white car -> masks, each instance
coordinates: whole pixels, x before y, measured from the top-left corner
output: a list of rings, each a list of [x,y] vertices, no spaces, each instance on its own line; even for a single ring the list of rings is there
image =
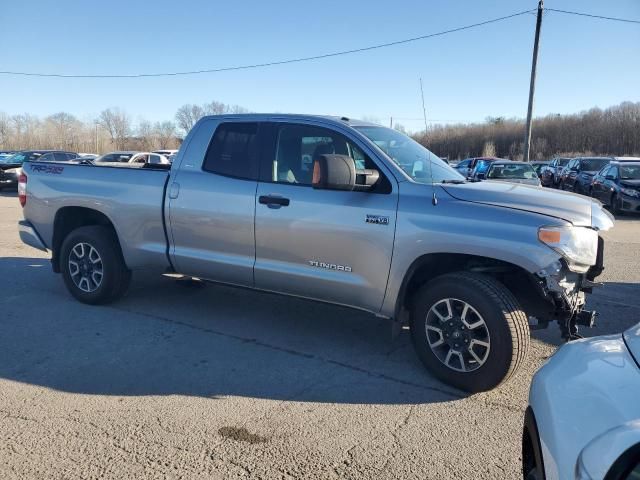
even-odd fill
[[[165,156],[157,153],[149,152],[139,152],[132,156],[128,161],[128,163],[157,164],[164,164],[169,165],[172,163]]]
[[[562,346],[535,375],[531,386],[523,433],[523,478],[530,480],[580,479],[633,480],[640,479],[640,323],[622,334],[596,337],[573,341]]]

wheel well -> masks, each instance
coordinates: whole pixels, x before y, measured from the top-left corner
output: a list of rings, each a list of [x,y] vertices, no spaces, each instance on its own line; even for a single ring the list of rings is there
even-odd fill
[[[117,234],[113,225],[107,216],[100,212],[89,208],[81,207],[63,207],[56,213],[54,221],[54,229],[52,243],[52,267],[55,273],[60,273],[59,257],[60,249],[64,240],[70,232],[80,227],[98,225],[108,227],[113,231],[117,239]]]
[[[544,297],[541,286],[534,276],[523,268],[514,264],[493,258],[464,254],[444,253],[426,254],[419,258],[412,264],[404,278],[400,291],[399,300],[396,306],[396,319],[400,315],[403,308],[410,310],[412,297],[420,287],[434,278],[443,274],[460,271],[469,271],[486,274],[498,280],[513,293],[527,314],[533,316],[542,315],[538,310],[542,304],[540,300],[540,296]]]

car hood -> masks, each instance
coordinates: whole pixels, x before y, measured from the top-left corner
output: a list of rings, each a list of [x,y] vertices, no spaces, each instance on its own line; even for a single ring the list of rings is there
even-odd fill
[[[536,177],[536,179],[492,179],[494,178],[487,180],[490,181],[496,181],[512,183],[523,184],[538,186],[539,186],[539,181]]]
[[[459,200],[472,202],[531,212],[562,219],[578,226],[595,226],[600,229],[607,230],[613,226],[610,216],[606,214],[599,203],[589,198],[577,194],[533,186],[503,182],[487,182],[456,184],[444,184],[443,187],[448,194]],[[594,216],[598,216],[598,222],[594,221]]]
[[[634,358],[639,367],[640,365],[640,323],[624,332],[623,336],[626,344],[631,354]]]

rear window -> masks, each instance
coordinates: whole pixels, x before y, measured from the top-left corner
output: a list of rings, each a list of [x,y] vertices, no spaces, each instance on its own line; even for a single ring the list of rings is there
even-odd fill
[[[258,170],[257,132],[259,124],[253,122],[249,123],[222,123],[217,128],[208,149],[203,166],[203,170],[217,174],[243,179],[257,180]]]

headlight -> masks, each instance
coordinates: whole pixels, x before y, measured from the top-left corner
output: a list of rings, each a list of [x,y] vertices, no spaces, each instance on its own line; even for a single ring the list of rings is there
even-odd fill
[[[626,188],[621,188],[621,192],[626,195],[634,197],[640,197],[640,191],[632,189]]]
[[[598,239],[598,233],[593,229],[584,227],[562,226],[551,226],[549,227],[541,227],[538,231],[538,239],[555,250],[568,260],[570,269],[576,272],[582,273],[587,271],[590,267],[596,263]]]

